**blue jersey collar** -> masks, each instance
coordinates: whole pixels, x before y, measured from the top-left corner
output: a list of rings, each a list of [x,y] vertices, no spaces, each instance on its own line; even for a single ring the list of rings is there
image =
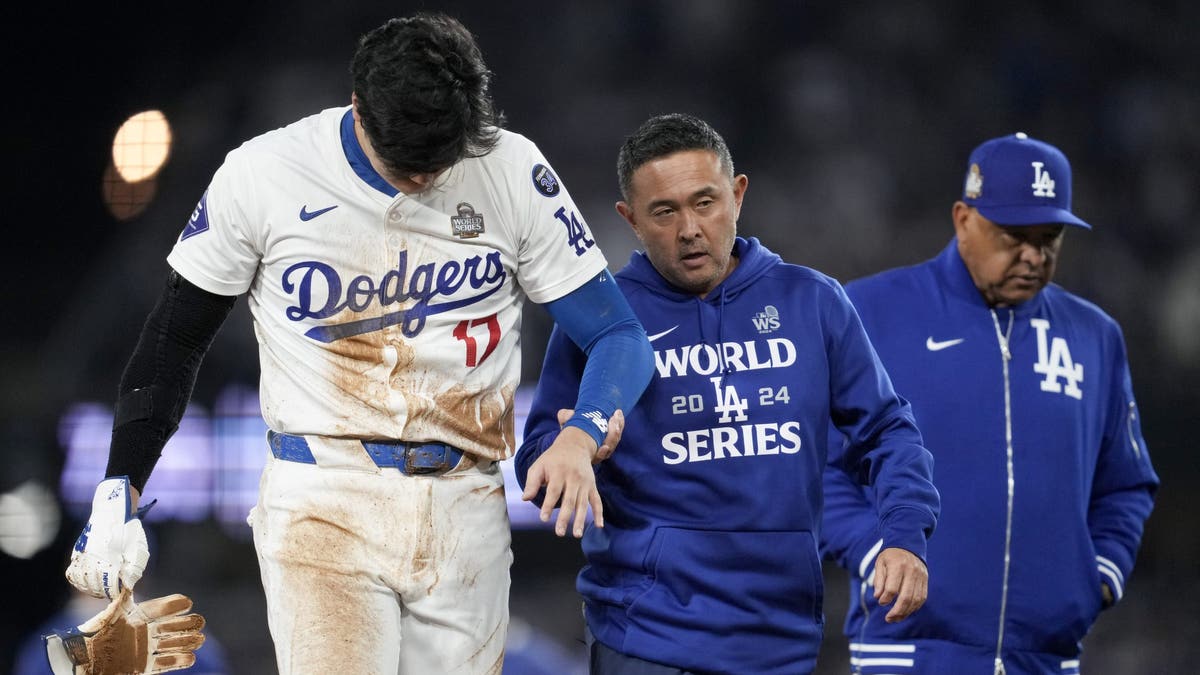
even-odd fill
[[[359,177],[370,186],[392,198],[398,194],[399,190],[386,181],[373,167],[359,143],[354,130],[355,123],[352,109],[348,109],[341,120],[341,142],[344,153],[350,166]]]

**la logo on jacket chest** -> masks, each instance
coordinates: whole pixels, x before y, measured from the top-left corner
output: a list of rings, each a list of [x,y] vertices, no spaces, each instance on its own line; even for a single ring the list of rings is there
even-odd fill
[[[1042,391],[1065,394],[1078,400],[1082,399],[1082,392],[1079,386],[1083,379],[1083,364],[1074,362],[1065,338],[1047,336],[1051,325],[1047,319],[1034,318],[1030,322],[1037,333],[1038,359],[1033,368],[1035,372],[1045,376],[1040,385]],[[1061,377],[1065,384],[1060,381]]]

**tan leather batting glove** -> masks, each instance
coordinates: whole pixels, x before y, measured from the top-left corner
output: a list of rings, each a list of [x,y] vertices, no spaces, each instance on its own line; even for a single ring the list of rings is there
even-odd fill
[[[206,637],[200,632],[206,622],[200,614],[189,613],[193,603],[187,596],[176,594],[135,603],[130,589],[126,588],[103,611],[77,627],[44,636],[49,661],[54,675],[141,675],[183,669],[195,665],[195,652],[203,643]]]

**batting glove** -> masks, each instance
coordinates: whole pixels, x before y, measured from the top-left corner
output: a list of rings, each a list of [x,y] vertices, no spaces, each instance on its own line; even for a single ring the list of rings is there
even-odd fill
[[[149,558],[147,539],[140,519],[154,502],[133,513],[128,477],[104,479],[97,487],[93,501],[91,517],[76,542],[65,577],[79,590],[94,597],[113,599],[124,589],[133,587],[143,574]]]
[[[201,631],[206,622],[201,615],[190,613],[192,602],[186,595],[174,594],[135,604],[131,589],[127,588],[101,612],[79,626],[44,636],[48,660],[54,675],[114,675],[159,673],[191,667],[196,659],[194,652],[203,644],[205,637]]]

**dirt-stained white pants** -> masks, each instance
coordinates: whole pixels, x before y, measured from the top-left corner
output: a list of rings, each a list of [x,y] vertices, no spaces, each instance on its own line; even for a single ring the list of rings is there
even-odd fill
[[[507,630],[512,540],[499,465],[465,459],[455,471],[436,477],[409,476],[359,460],[314,466],[269,457],[261,479],[258,503],[250,515],[279,670],[282,675],[375,674],[385,675],[500,674]]]

